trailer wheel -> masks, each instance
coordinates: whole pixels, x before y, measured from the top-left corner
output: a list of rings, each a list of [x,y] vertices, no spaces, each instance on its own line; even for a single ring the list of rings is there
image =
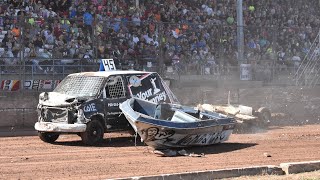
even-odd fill
[[[39,138],[43,141],[48,143],[52,143],[56,141],[59,137],[60,134],[59,133],[47,132],[40,132],[39,130],[38,134]]]
[[[271,119],[271,113],[269,109],[265,107],[262,107],[258,109],[258,113],[257,114],[260,121],[262,121],[263,124],[267,124],[270,123]]]
[[[103,126],[101,124],[98,120],[91,120],[87,125],[86,131],[81,133],[80,135],[83,143],[87,145],[93,145],[97,144],[103,140],[104,130]]]

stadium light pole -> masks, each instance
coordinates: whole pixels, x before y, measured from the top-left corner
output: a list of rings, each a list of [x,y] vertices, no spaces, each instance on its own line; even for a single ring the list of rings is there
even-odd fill
[[[237,43],[238,53],[237,60],[239,65],[243,63],[245,63],[244,56],[244,43],[243,24],[243,15],[242,0],[237,0]]]

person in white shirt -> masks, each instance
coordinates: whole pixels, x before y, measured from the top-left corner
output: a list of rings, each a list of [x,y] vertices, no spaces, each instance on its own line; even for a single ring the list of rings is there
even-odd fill
[[[141,24],[141,20],[138,13],[135,13],[134,16],[133,14],[131,18],[135,26],[140,26]]]
[[[134,34],[133,34],[132,38],[134,39],[132,39],[135,44],[137,44],[139,41],[139,37]]]

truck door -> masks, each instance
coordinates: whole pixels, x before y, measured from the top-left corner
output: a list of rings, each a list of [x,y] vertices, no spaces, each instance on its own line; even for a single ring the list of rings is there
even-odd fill
[[[114,75],[108,77],[106,85],[104,90],[104,94],[105,112],[107,120],[107,125],[112,129],[123,129],[127,127],[128,126],[128,122],[122,114],[121,110],[119,108],[119,104],[125,101],[128,97],[129,96],[124,86],[125,84],[122,76],[118,75]]]

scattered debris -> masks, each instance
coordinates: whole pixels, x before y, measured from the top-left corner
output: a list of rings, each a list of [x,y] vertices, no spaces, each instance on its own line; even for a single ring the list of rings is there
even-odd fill
[[[166,157],[170,157],[177,156],[177,151],[169,150],[171,149],[167,149],[165,150],[154,150],[153,152],[158,155],[160,155]]]
[[[255,124],[259,126],[265,126],[270,124],[272,116],[271,112],[268,108],[264,107],[260,107],[257,111],[253,107],[242,105],[232,105],[228,103],[228,104],[217,105],[209,104],[198,104],[197,108],[205,110],[216,112],[228,115],[235,118],[240,126],[241,123],[241,127],[245,127],[245,124]]]
[[[182,156],[199,157],[204,157],[205,155],[204,153],[198,154],[196,154],[192,152],[193,153],[189,153],[185,150],[184,149],[180,150],[177,150],[165,149],[163,150],[154,150],[153,152],[158,155],[160,155],[164,157],[171,157]]]
[[[272,156],[268,153],[264,153],[262,154],[266,157],[270,157]]]

